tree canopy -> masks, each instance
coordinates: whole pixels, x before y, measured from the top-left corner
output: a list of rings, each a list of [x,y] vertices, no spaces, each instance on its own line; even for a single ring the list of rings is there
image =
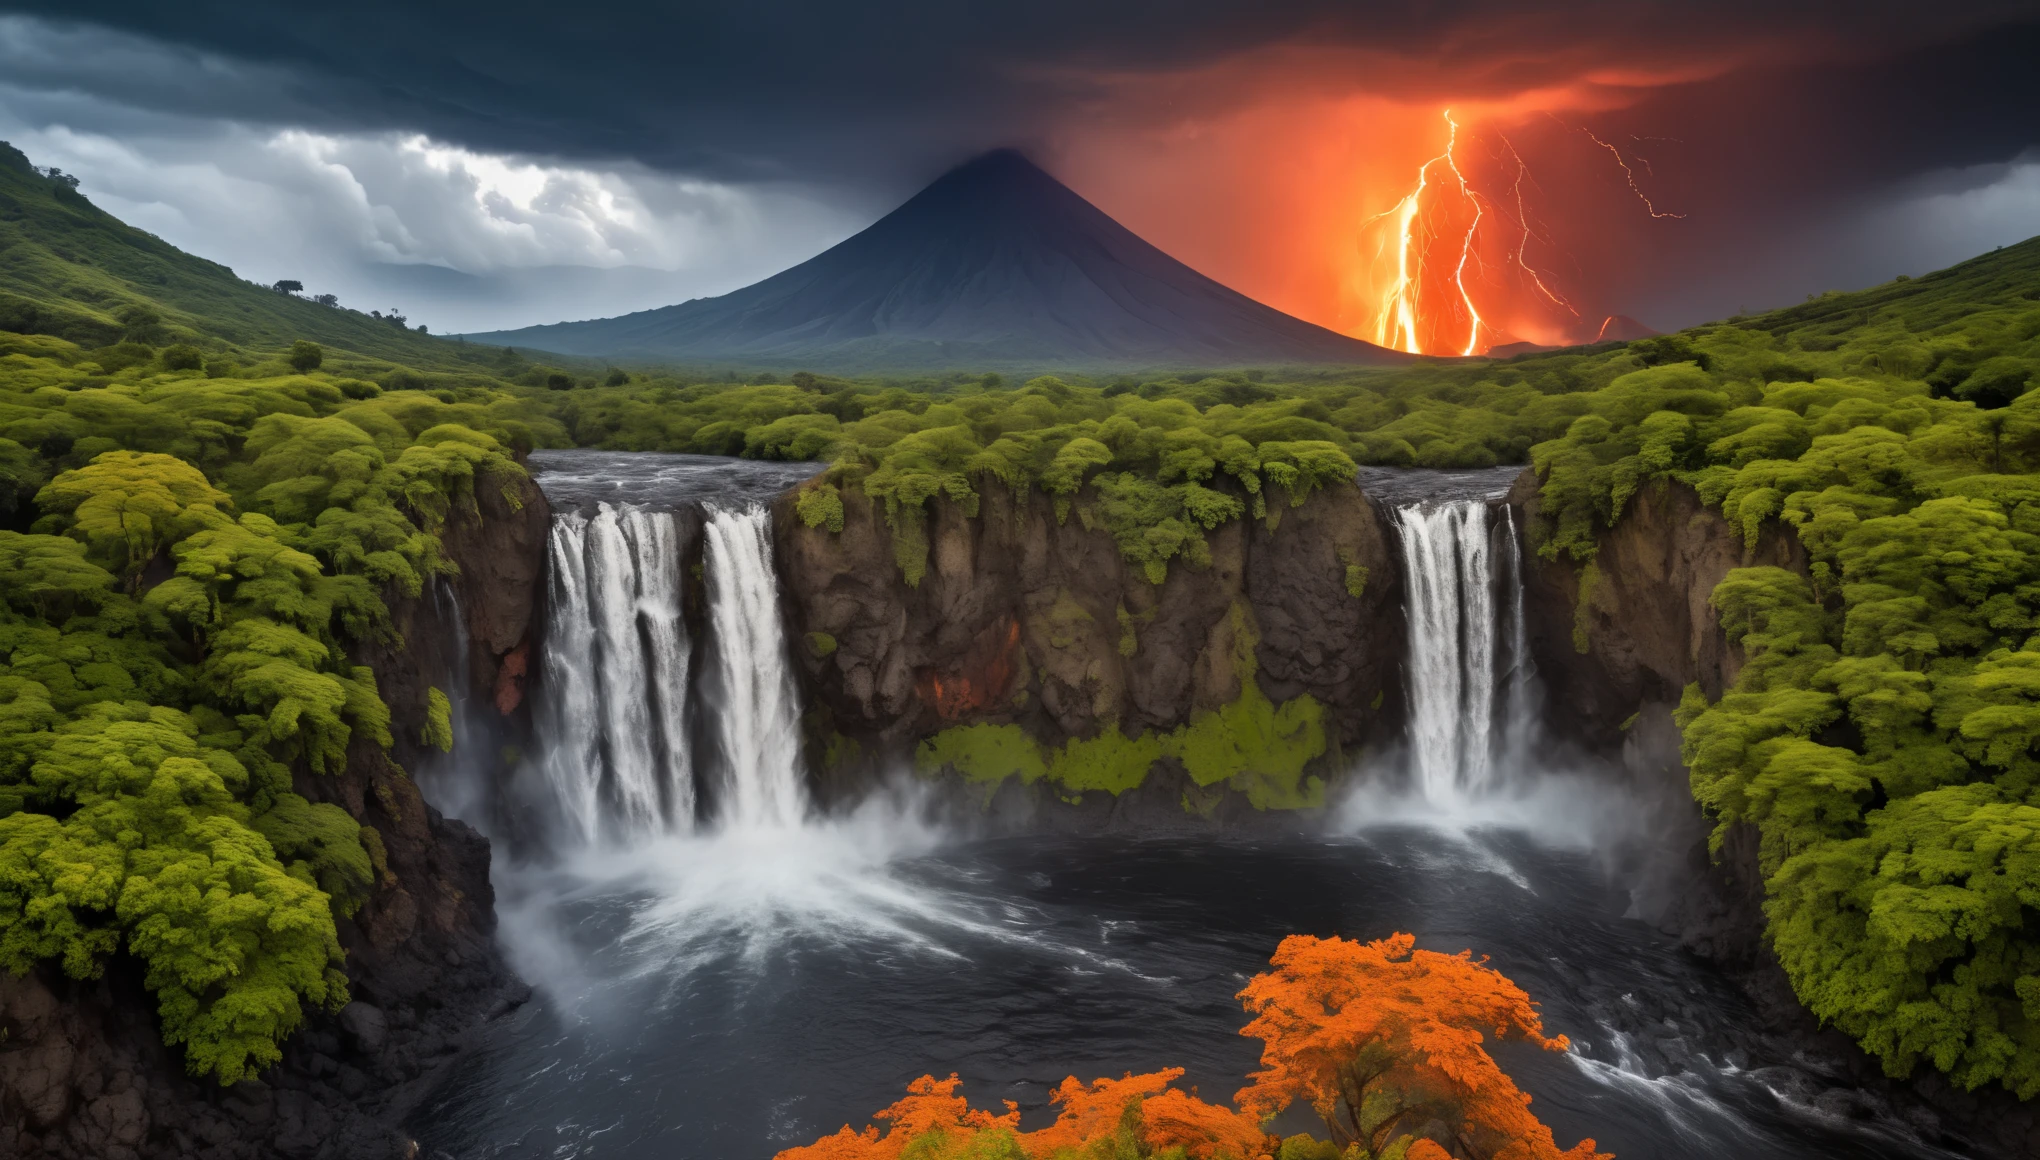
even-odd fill
[[[1278,948],[1270,971],[1254,977],[1240,995],[1253,1019],[1241,1034],[1265,1039],[1264,1067],[1238,1095],[1238,1111],[1179,1090],[1180,1068],[1084,1082],[1069,1076],[1050,1095],[1057,1119],[1036,1131],[1021,1132],[1018,1106],[1009,1101],[1003,1114],[972,1108],[958,1093],[960,1079],[924,1076],[910,1084],[907,1096],[873,1117],[877,1122],[778,1153],[777,1160],[1270,1160],[1608,1160],[1588,1139],[1563,1153],[1483,1047],[1484,1035],[1522,1039],[1554,1051],[1567,1048],[1564,1037],[1546,1038],[1529,997],[1479,959],[1414,950],[1411,935],[1399,934],[1369,943],[1291,935]],[[1263,1123],[1300,1098],[1321,1112],[1331,1135],[1327,1143],[1302,1135],[1283,1140],[1264,1132]]]

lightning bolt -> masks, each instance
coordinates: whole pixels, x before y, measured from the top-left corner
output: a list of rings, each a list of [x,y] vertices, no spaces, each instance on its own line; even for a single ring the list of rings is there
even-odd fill
[[[1415,354],[1477,355],[1507,335],[1483,315],[1468,275],[1470,265],[1478,280],[1495,281],[1483,262],[1482,229],[1495,230],[1491,218],[1514,228],[1513,246],[1498,238],[1490,251],[1516,268],[1515,280],[1551,306],[1580,318],[1580,310],[1550,284],[1527,255],[1532,236],[1545,240],[1532,225],[1523,185],[1538,186],[1526,162],[1505,134],[1464,131],[1449,108],[1442,111],[1449,131],[1442,151],[1418,166],[1413,187],[1388,210],[1364,220],[1363,230],[1387,219],[1375,257],[1378,270],[1392,245],[1394,276],[1381,295],[1372,328],[1377,344]],[[1628,154],[1584,128],[1553,119],[1580,132],[1613,155],[1631,190],[1653,219],[1681,219],[1687,215],[1657,208],[1640,184],[1631,160],[1650,170],[1648,158]],[[1503,170],[1491,194],[1477,187],[1459,158],[1463,140],[1486,141],[1486,159]],[[1463,342],[1456,337],[1459,318],[1467,325]],[[1446,307],[1439,294],[1456,294],[1457,301]],[[1462,233],[1455,223],[1457,214],[1468,214]],[[1434,315],[1427,318],[1427,294]]]
[[[1458,185],[1461,197],[1474,206],[1474,215],[1462,240],[1459,259],[1455,267],[1454,281],[1470,320],[1466,344],[1461,353],[1464,357],[1476,354],[1483,321],[1473,300],[1465,285],[1465,268],[1473,249],[1474,240],[1484,213],[1483,202],[1473,195],[1463,174],[1457,164],[1453,151],[1458,136],[1458,126],[1447,109],[1444,116],[1449,126],[1448,143],[1443,157]]]
[[[1448,108],[1443,114],[1448,126],[1448,140],[1444,151],[1419,166],[1415,188],[1388,211],[1368,219],[1369,223],[1391,215],[1395,219],[1396,277],[1383,296],[1382,306],[1377,316],[1376,335],[1378,344],[1417,354],[1425,353],[1418,327],[1424,255],[1416,237],[1425,194],[1430,185],[1431,169],[1441,164],[1449,170],[1461,198],[1474,207],[1474,215],[1462,238],[1452,278],[1470,322],[1462,355],[1477,353],[1484,322],[1464,279],[1468,261],[1479,262],[1474,244],[1485,210],[1483,200],[1473,193],[1455,158],[1459,127]]]
[[[1657,210],[1651,200],[1640,187],[1636,179],[1633,169],[1616,146],[1601,139],[1589,130],[1581,126],[1581,131],[1592,141],[1609,151],[1623,170],[1630,188],[1644,205],[1652,218],[1667,219],[1683,219],[1686,215],[1681,213],[1663,212]]]
[[[1534,286],[1548,301],[1578,317],[1578,310],[1566,299],[1549,288],[1527,258],[1527,246],[1532,234],[1522,192],[1522,184],[1528,174],[1528,168],[1511,141],[1505,136],[1498,135],[1516,164],[1516,170],[1512,189],[1517,211],[1517,222],[1521,228],[1515,260]]]

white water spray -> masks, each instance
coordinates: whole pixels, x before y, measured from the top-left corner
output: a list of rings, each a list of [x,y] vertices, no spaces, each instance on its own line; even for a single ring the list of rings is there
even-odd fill
[[[713,510],[705,528],[709,612],[715,644],[716,671],[724,700],[718,719],[729,773],[721,819],[730,828],[786,828],[798,825],[807,811],[799,751],[799,709],[779,613],[778,588],[773,564],[768,511],[761,506],[740,510]]]

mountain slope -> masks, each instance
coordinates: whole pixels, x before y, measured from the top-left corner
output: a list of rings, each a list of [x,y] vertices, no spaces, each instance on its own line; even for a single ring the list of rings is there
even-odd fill
[[[427,367],[474,360],[463,344],[409,330],[355,311],[324,306],[246,282],[225,266],[194,256],[99,209],[66,182],[40,174],[20,151],[0,142],[0,330],[54,334],[90,347],[108,343],[136,330],[137,311],[155,315],[167,338],[209,338],[234,346],[274,350],[302,337],[352,353]]]
[[[728,295],[613,318],[475,335],[478,340],[575,354],[769,365],[798,363],[833,369],[1045,362],[1061,365],[1227,365],[1298,362],[1362,364],[1398,362],[1407,357],[1288,316],[1209,279],[1141,239],[1015,152],[1001,149],[954,169],[868,229],[803,264]]]

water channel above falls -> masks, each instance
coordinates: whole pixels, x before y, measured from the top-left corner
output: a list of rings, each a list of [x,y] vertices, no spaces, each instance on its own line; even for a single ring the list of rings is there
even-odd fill
[[[1397,812],[1350,803],[1285,835],[971,835],[924,823],[908,794],[886,793],[830,819],[771,797],[799,784],[784,733],[798,724],[779,626],[750,623],[773,612],[770,559],[737,558],[772,540],[705,537],[700,578],[664,562],[646,521],[681,503],[708,503],[704,523],[757,530],[764,497],[798,477],[692,458],[547,455],[533,462],[556,509],[555,565],[565,549],[587,592],[629,593],[637,614],[603,628],[600,599],[557,585],[550,623],[590,625],[579,673],[548,669],[537,695],[548,773],[523,808],[563,819],[548,855],[496,861],[500,939],[537,997],[487,1028],[407,1122],[425,1157],[756,1158],[869,1119],[920,1074],[957,1072],[977,1105],[1018,1100],[1031,1127],[1050,1118],[1045,1096],[1059,1080],[1180,1066],[1207,1098],[1228,1098],[1258,1059],[1234,994],[1289,932],[1371,938],[1406,929],[1432,950],[1476,949],[1541,1002],[1548,1029],[1573,1037],[1573,1052],[1498,1051],[1564,1146],[1587,1135],[1624,1160],[1718,1157],[1909,1157],[1932,1153],[1792,1102],[1793,1073],[1775,1068],[1746,1000],[1708,966],[1633,919],[1581,820],[1596,810],[1558,783],[1510,787],[1528,829],[1463,824],[1473,798],[1501,792],[1494,761],[1466,775],[1423,771]],[[1487,569],[1495,599],[1462,593],[1430,613],[1457,626],[1451,667],[1412,677],[1412,701],[1429,699],[1460,760],[1509,734],[1512,679],[1506,562]],[[1459,512],[1453,549],[1432,554],[1459,577],[1478,574],[1477,545],[1506,543],[1500,515]],[[706,585],[702,639],[658,640],[669,583]],[[1384,505],[1487,501],[1494,481],[1453,482],[1426,498],[1419,478]],[[577,722],[558,700],[574,680],[599,691]],[[628,672],[640,673],[642,712],[612,705]],[[605,503],[617,535],[606,557],[588,533]],[[667,736],[714,753],[673,753]],[[1293,1110],[1282,1132],[1314,1126]]]

